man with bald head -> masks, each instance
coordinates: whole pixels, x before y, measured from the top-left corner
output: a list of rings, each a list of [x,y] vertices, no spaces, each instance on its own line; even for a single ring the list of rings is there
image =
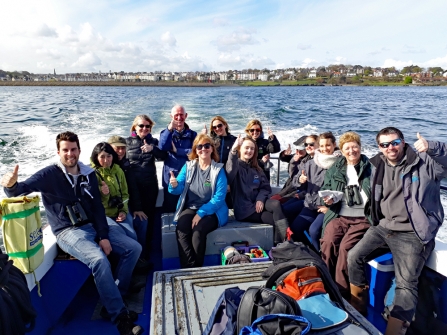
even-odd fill
[[[166,213],[175,211],[179,196],[170,194],[168,190],[170,175],[172,171],[176,177],[179,172],[188,159],[187,155],[190,153],[193,143],[197,133],[189,128],[185,121],[188,115],[186,112],[184,107],[180,105],[175,105],[171,111],[171,120],[166,129],[160,132],[159,148],[168,153],[168,156],[164,162],[162,183],[164,190],[164,195],[163,212]]]

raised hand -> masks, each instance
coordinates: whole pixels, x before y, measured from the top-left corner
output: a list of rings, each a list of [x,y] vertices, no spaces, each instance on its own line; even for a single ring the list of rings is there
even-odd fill
[[[419,131],[417,134],[417,136],[418,140],[414,143],[415,149],[419,152],[426,152],[428,149],[428,143],[426,139],[420,135]]]
[[[286,150],[284,152],[285,155],[291,155],[292,153],[291,145],[289,143],[288,146]]]
[[[168,127],[167,127],[169,131],[173,131],[171,130],[174,129],[176,126],[176,121],[173,119],[171,119],[171,121],[168,125]]]
[[[302,170],[302,173],[300,177],[299,178],[299,182],[302,184],[307,182],[307,178],[305,170]]]
[[[105,182],[106,181],[102,181],[101,184],[101,188],[100,186],[101,192],[104,195],[108,195],[110,192],[109,188]]]
[[[274,135],[270,128],[271,127],[267,127],[267,133],[269,138],[272,139],[273,139]]]
[[[242,145],[243,141],[243,139],[241,135],[242,134],[239,134],[233,145],[231,150],[234,151],[238,150],[238,148]]]
[[[147,153],[152,151],[153,149],[153,145],[151,144],[147,144],[146,140],[144,138],[143,143],[145,143],[141,147],[142,152]]]
[[[18,173],[19,165],[16,165],[13,171],[14,172],[9,172],[7,173],[2,177],[1,184],[4,187],[9,188],[15,185],[18,179]]]
[[[178,186],[178,182],[175,176],[173,171],[170,171],[170,185],[174,188],[176,188]]]
[[[270,154],[266,154],[268,155],[264,155],[262,158],[262,161],[265,163],[269,161],[270,159]]]
[[[207,127],[205,123],[204,126],[201,132],[203,134],[207,134]]]

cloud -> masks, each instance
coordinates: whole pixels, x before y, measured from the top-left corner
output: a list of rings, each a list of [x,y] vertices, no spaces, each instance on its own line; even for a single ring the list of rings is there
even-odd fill
[[[304,68],[306,68],[314,65],[318,63],[318,61],[314,59],[310,58],[305,58],[305,59],[301,61],[295,60],[291,62],[291,67]]]
[[[384,68],[394,67],[398,69],[402,69],[403,67],[408,66],[413,64],[413,61],[411,60],[407,61],[403,61],[391,59],[386,59],[381,67]]]
[[[447,69],[447,55],[444,57],[440,57],[433,59],[427,61],[421,64],[425,67],[435,67],[439,66],[445,69],[446,67]]]
[[[336,64],[342,64],[346,62],[347,60],[347,58],[345,57],[339,56],[335,58]]]
[[[171,47],[175,47],[177,42],[175,37],[172,35],[170,31],[168,31],[161,35],[161,41],[165,44]]]
[[[159,19],[158,18],[150,17],[144,16],[146,17],[140,17],[142,18],[138,19],[137,24],[141,26],[146,26],[150,25],[159,21]]]
[[[247,68],[251,68],[262,69],[268,67],[274,66],[275,62],[271,59],[267,57],[256,57],[252,55],[234,55],[230,53],[221,53],[218,58],[218,63],[222,66],[233,69]]]
[[[368,53],[368,55],[377,55],[383,52],[391,50],[385,47],[381,47],[383,48],[377,49]]]
[[[213,20],[213,25],[217,27],[221,27],[229,25],[229,20],[225,18],[215,17]]]
[[[406,53],[410,53],[414,54],[419,53],[424,53],[427,51],[423,48],[421,48],[414,46],[408,45],[404,45],[403,51],[401,52]]]
[[[101,60],[96,54],[92,52],[89,52],[79,57],[77,61],[72,64],[71,67],[76,68],[84,68],[92,70],[96,66],[98,66],[102,64]]]
[[[58,33],[60,41],[64,43],[71,43],[79,41],[77,33],[73,30],[71,26],[67,25],[66,25],[59,29],[58,28]]]
[[[259,43],[255,38],[254,35],[257,32],[254,30],[250,30],[242,28],[230,34],[225,36],[219,36],[215,41],[211,42],[216,45],[219,51],[228,52],[239,50],[242,46],[251,45]]]
[[[45,56],[45,57],[53,59],[60,59],[61,57],[61,56],[60,52],[56,49],[48,49],[42,48],[44,49],[38,49],[36,50],[36,54]]]
[[[35,35],[41,37],[58,37],[58,35],[55,29],[49,27],[44,23],[36,30]]]
[[[309,44],[305,44],[299,43],[297,46],[298,49],[301,50],[307,50],[311,48],[312,46]]]
[[[220,54],[217,61],[220,65],[225,66],[232,68],[235,68],[243,65],[243,59],[238,55],[224,54]]]

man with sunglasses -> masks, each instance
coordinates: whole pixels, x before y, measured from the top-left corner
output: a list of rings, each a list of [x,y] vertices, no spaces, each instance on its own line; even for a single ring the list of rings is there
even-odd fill
[[[163,171],[162,185],[164,189],[163,213],[175,212],[179,196],[171,194],[168,191],[170,177],[172,171],[176,177],[179,172],[188,159],[187,155],[190,153],[194,140],[198,136],[196,132],[190,129],[186,122],[187,114],[184,107],[180,105],[175,105],[171,111],[171,121],[166,128],[160,134],[159,148],[167,153],[167,157],[164,162]]]
[[[417,140],[414,144],[416,151],[406,144],[402,132],[395,127],[388,127],[381,130],[376,137],[380,153],[370,160],[373,167],[371,177],[371,199],[370,208],[373,224],[360,241],[348,254],[348,269],[351,286],[351,302],[361,313],[365,313],[369,295],[364,269],[365,263],[388,252],[392,252],[396,278],[396,287],[395,296],[385,335],[405,334],[414,315],[418,298],[418,279],[423,267],[434,248],[436,234],[443,221],[444,216],[440,196],[440,181],[447,176],[447,145],[444,143],[426,140],[418,133]]]

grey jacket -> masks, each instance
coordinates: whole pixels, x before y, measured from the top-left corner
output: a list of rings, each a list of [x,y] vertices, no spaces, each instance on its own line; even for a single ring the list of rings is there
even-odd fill
[[[447,176],[447,144],[433,141],[428,141],[429,147],[428,151],[423,153],[415,152],[407,143],[405,147],[405,153],[407,156],[407,163],[400,177],[402,181],[403,194],[409,218],[414,231],[421,241],[426,244],[434,238],[444,219],[444,213],[440,198],[440,181]],[[370,159],[372,165],[371,184],[371,214],[374,225],[377,225],[383,216],[380,209],[380,202],[382,195],[382,183],[385,163],[381,158],[382,152]]]
[[[238,158],[237,154],[230,152],[226,165],[227,179],[230,186],[234,209],[234,213],[237,220],[242,220],[256,212],[256,202],[261,201],[265,203],[272,191],[269,181],[262,170],[257,170],[245,162]]]

